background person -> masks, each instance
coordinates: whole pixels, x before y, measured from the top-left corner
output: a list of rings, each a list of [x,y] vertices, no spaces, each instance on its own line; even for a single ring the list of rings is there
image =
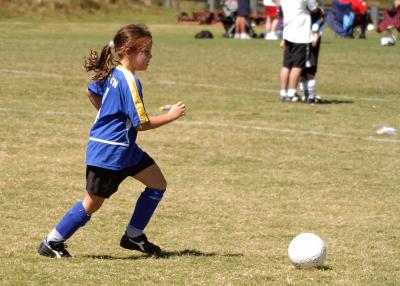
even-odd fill
[[[300,78],[299,87],[303,94],[303,100],[305,103],[312,104],[320,102],[320,98],[317,96],[316,87],[316,77],[318,62],[321,40],[324,24],[324,14],[322,8],[318,8],[311,12],[312,26],[312,34],[311,43],[309,49],[308,57],[306,61],[305,67],[302,71]]]
[[[284,25],[283,32],[283,39],[281,42],[281,46],[284,50],[283,63],[280,74],[280,98],[282,102],[286,102],[297,101],[296,90],[302,70],[305,66],[307,55],[307,50],[308,46],[311,41],[311,22],[310,11],[317,9],[318,6],[316,0],[280,0],[276,2],[281,6],[283,14]]]
[[[278,40],[279,38],[278,33],[277,35],[278,20],[278,16],[276,2],[275,0],[263,0],[263,3],[266,16],[265,29],[265,34],[264,38],[267,40]]]
[[[351,3],[353,12],[355,17],[353,27],[359,26],[360,28],[360,32],[359,39],[363,39],[367,38],[365,33],[370,20],[369,14],[368,13],[368,9],[367,5],[365,1],[357,0],[339,0],[340,3]]]
[[[250,14],[250,0],[238,0],[238,15],[236,19],[235,26],[235,34],[234,38],[237,39],[251,39],[250,35],[248,34],[246,30],[247,20]]]

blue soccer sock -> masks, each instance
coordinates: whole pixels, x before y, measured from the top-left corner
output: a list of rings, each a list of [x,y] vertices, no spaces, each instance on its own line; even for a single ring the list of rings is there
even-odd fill
[[[47,241],[61,242],[66,240],[74,234],[76,230],[83,226],[89,221],[91,217],[86,211],[83,206],[82,201],[79,201],[67,212],[55,228],[51,231],[47,237]]]
[[[127,232],[128,236],[134,237],[140,235],[143,231],[149,222],[154,212],[157,207],[159,202],[162,198],[165,190],[154,189],[146,187],[144,191],[143,191],[138,199],[132,216],[128,226],[127,227]]]

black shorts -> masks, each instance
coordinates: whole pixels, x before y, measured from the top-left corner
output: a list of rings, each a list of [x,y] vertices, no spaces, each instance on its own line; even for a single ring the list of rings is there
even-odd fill
[[[86,190],[90,193],[97,196],[104,198],[108,198],[117,191],[119,186],[123,180],[129,176],[133,176],[137,174],[155,163],[155,161],[145,152],[142,158],[136,166],[120,170],[117,171],[93,166],[87,166],[86,173]]]
[[[283,66],[290,69],[294,67],[303,68],[305,67],[305,65],[307,57],[307,50],[308,44],[302,43],[295,43],[285,40],[284,58],[283,62]]]
[[[317,72],[318,59],[320,47],[320,41],[318,41],[316,46],[315,47],[311,47],[310,45],[308,56],[305,67],[303,70],[301,75],[304,77],[307,75],[311,75],[315,76]]]
[[[246,17],[249,16],[250,12],[250,0],[238,0],[238,16]]]

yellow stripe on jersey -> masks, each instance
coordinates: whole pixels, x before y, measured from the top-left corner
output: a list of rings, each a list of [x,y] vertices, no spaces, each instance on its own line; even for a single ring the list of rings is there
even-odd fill
[[[133,102],[134,105],[140,120],[141,124],[143,124],[149,121],[149,119],[145,111],[145,109],[142,101],[140,97],[136,82],[133,75],[129,70],[122,66],[118,66],[119,70],[122,71],[128,84],[131,95]]]

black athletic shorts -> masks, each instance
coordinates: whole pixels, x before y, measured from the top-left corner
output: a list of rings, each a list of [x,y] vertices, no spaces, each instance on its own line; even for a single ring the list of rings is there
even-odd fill
[[[307,52],[308,44],[302,43],[295,43],[285,40],[284,56],[283,65],[284,67],[289,68],[289,69],[294,67],[303,68],[305,67],[306,60],[307,58]]]
[[[313,75],[315,76],[317,72],[318,59],[320,47],[320,41],[318,41],[316,46],[315,47],[311,47],[311,44],[310,46],[308,56],[305,67],[303,70],[301,75],[304,77],[307,75]]]
[[[86,173],[86,190],[90,193],[97,196],[104,198],[108,198],[117,191],[119,186],[123,180],[129,176],[133,176],[137,174],[155,163],[155,161],[145,152],[142,158],[136,166],[116,171],[93,166],[87,166]]]

